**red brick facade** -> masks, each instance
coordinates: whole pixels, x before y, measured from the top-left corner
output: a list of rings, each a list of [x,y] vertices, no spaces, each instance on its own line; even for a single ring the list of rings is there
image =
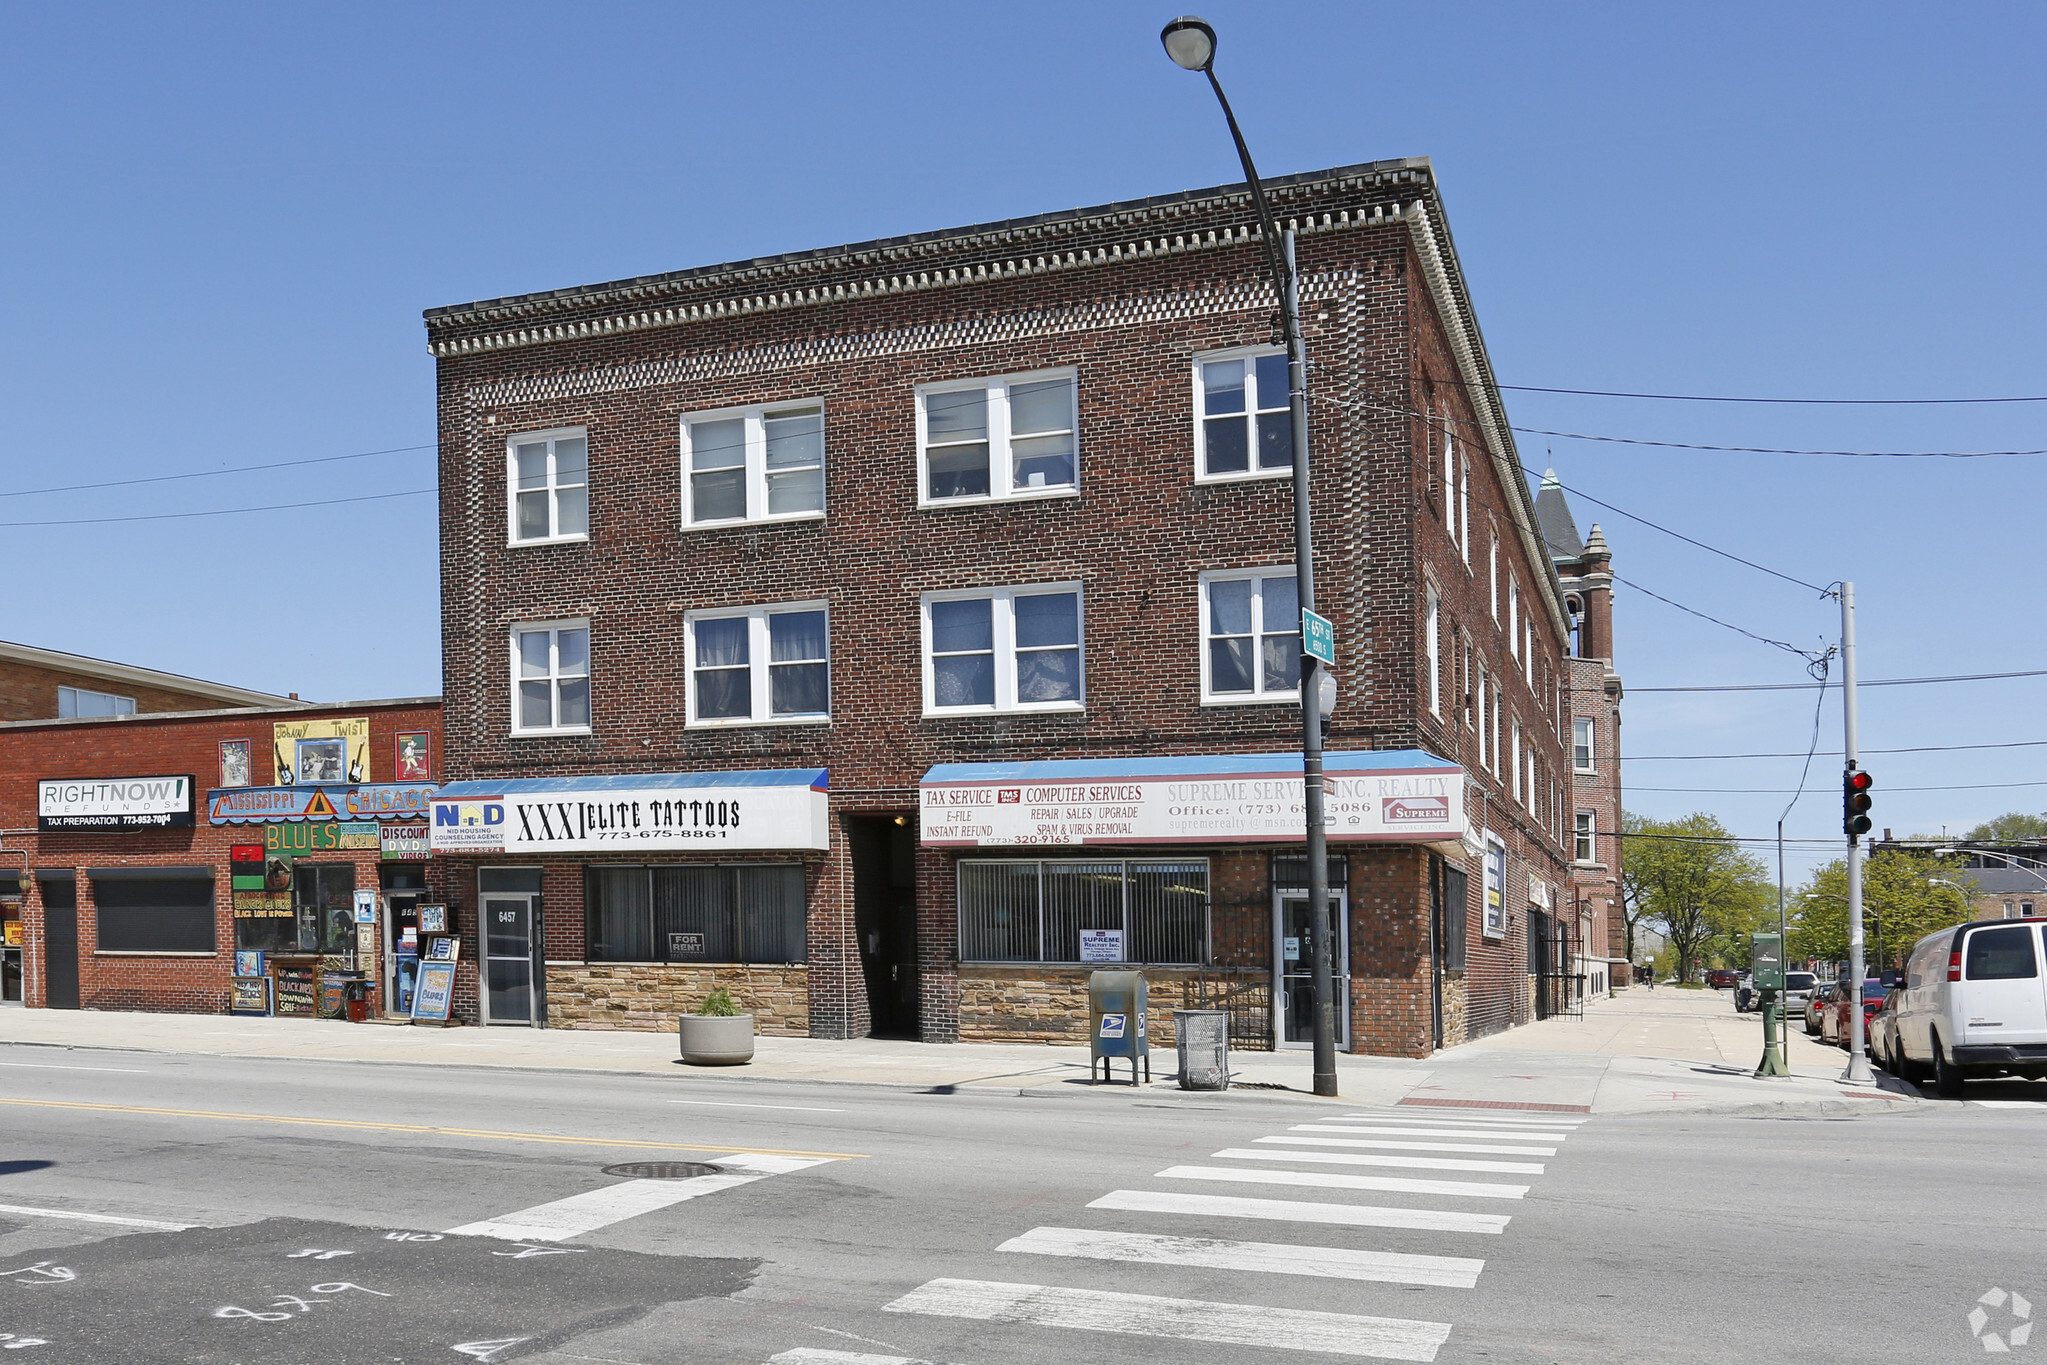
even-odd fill
[[[0,722],[58,718],[60,688],[75,688],[127,698],[140,713],[173,712],[262,704],[274,700],[252,691],[50,651],[0,642]]]
[[[1194,479],[1194,357],[1272,340],[1274,300],[1243,191],[1225,189],[429,314],[439,372],[444,659],[451,779],[489,782],[552,776],[819,767],[831,774],[832,849],[809,856],[808,1030],[821,1037],[861,1036],[873,1025],[856,921],[847,817],[917,815],[917,781],[934,763],[1289,751],[1300,743],[1294,706],[1202,704],[1199,576],[1204,570],[1290,566],[1292,487],[1286,477],[1208,484]],[[1562,700],[1566,621],[1424,162],[1398,162],[1274,182],[1276,212],[1297,226],[1310,366],[1318,607],[1336,623],[1342,696],[1327,738],[1331,749],[1424,749],[1466,766],[1473,849],[1488,828],[1507,845],[1502,933],[1486,935],[1478,860],[1470,854],[1465,962],[1441,969],[1446,1043],[1528,1019],[1527,928],[1532,884],[1562,888],[1568,761]],[[940,589],[1080,582],[1087,670],[1084,711],[933,718],[923,712],[920,595]],[[919,507],[915,386],[1049,369],[1078,372],[1078,496]],[[686,725],[685,611],[814,600],[830,604],[831,724],[710,729]],[[786,400],[824,403],[827,516],[809,521],[684,530],[678,428],[682,414]],[[1415,845],[1350,849],[1354,1047],[1414,1057],[1433,1047],[1438,981],[1429,907],[1432,853]],[[590,535],[573,543],[508,547],[507,437],[565,426],[588,431]],[[590,622],[591,734],[523,739],[511,735],[511,628],[555,619]],[[954,853],[925,847],[915,858],[921,1033],[932,1041],[986,1033],[959,965]],[[1216,941],[1236,935],[1271,959],[1267,853],[1225,845],[1173,851],[1211,859]],[[547,954],[565,975],[582,963],[579,863],[550,869]],[[1519,758],[1477,764],[1476,668],[1504,747],[1520,725]],[[1459,542],[1446,534],[1441,418],[1455,432]],[[1431,693],[1426,635],[1429,593],[1437,596],[1439,677]]]

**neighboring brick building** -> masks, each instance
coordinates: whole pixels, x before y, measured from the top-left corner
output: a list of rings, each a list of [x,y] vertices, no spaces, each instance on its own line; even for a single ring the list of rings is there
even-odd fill
[[[1571,953],[1575,989],[1596,995],[1630,986],[1621,881],[1625,850],[1622,836],[1623,790],[1620,751],[1622,680],[1613,665],[1611,554],[1598,523],[1582,541],[1554,470],[1546,472],[1537,499],[1538,518],[1573,622],[1574,650],[1568,666],[1572,756],[1571,892],[1575,921]]]
[[[656,1027],[724,983],[774,1031],[830,1036],[1084,1039],[1086,974],[1097,961],[1131,960],[1151,972],[1158,1037],[1183,999],[1227,1003],[1244,1045],[1303,1040],[1304,985],[1282,1006],[1303,908],[1289,454],[1273,295],[1245,188],[1229,187],[430,311],[425,321],[439,368],[444,664],[451,763],[433,827],[454,895],[500,925],[486,1007],[494,1020]],[[1568,871],[1567,620],[1428,165],[1406,159],[1273,181],[1276,215],[1297,228],[1311,371],[1318,607],[1336,623],[1342,697],[1330,728],[1333,876],[1348,932],[1346,1024],[1356,1050],[1411,1056],[1529,1019]]]
[[[236,948],[266,951],[272,979],[309,988],[318,973],[362,972],[373,1010],[398,1009],[391,976],[410,975],[402,926],[417,923],[416,905],[430,896],[424,825],[441,755],[440,708],[437,698],[0,723],[0,905],[8,909],[8,940],[20,954],[20,994],[29,1006],[215,1013],[228,1009]],[[458,1002],[474,1018],[474,968],[458,976]],[[371,921],[356,921],[356,892],[377,892]]]
[[[298,700],[177,675],[0,640],[0,722],[194,710],[230,706],[291,706]]]

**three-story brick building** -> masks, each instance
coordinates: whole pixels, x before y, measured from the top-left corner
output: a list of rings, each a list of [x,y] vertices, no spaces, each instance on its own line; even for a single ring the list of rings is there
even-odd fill
[[[1185,1000],[1227,1004],[1243,1046],[1306,1041],[1304,915],[1290,434],[1273,296],[1246,189],[1227,187],[429,311],[426,326],[438,362],[447,769],[433,833],[483,926],[484,1013],[491,1021],[657,1027],[721,983],[772,1032],[931,1038],[1085,1038],[1087,971],[1106,961],[1146,966],[1158,1019]],[[1318,606],[1337,626],[1341,699],[1330,725],[1331,850],[1346,1047],[1411,1056],[1530,1017],[1533,953],[1568,904],[1567,619],[1427,161],[1404,159],[1274,180],[1274,212],[1297,233],[1309,356]]]

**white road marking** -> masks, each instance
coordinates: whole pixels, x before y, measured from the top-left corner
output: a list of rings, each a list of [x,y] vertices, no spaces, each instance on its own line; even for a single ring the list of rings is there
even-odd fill
[[[1493,1138],[1497,1139],[1563,1142],[1571,1135],[1566,1132],[1544,1132],[1508,1129],[1466,1128],[1424,1128],[1319,1122],[1311,1126],[1313,1131],[1401,1137],[1432,1138]],[[1301,1125],[1301,1130],[1309,1130],[1309,1126]]]
[[[1039,1227],[999,1245],[997,1251],[1134,1263],[1200,1267],[1223,1270],[1462,1288],[1474,1288],[1485,1261],[1479,1259],[1388,1253],[1329,1247],[1128,1233],[1091,1229]]]
[[[25,1216],[73,1220],[167,1231],[181,1231],[203,1225],[171,1222],[55,1209],[0,1204],[0,1214],[13,1214]]]
[[[94,1072],[104,1072],[126,1074],[151,1074],[147,1069],[119,1068],[83,1066],[55,1064],[40,1064],[20,1062],[0,1062],[0,1066],[17,1068],[38,1069],[53,1069]]]
[[[1152,1191],[1116,1190],[1091,1202],[1086,1207],[1127,1211],[1261,1219],[1277,1221],[1501,1235],[1510,1217],[1506,1216],[1431,1210]]]
[[[520,1242],[550,1242],[567,1240],[616,1222],[654,1212],[683,1201],[756,1181],[773,1175],[824,1164],[834,1158],[800,1158],[738,1153],[711,1158],[709,1163],[727,1168],[723,1173],[678,1180],[628,1180],[497,1217],[448,1229],[450,1235],[485,1236]]]
[[[1542,1163],[1393,1156],[1343,1152],[1224,1149],[1213,1154],[1214,1158],[1271,1161],[1313,1162],[1398,1168],[1541,1175],[1545,1169]]]
[[[1391,1150],[1434,1152],[1453,1152],[1500,1155],[1551,1156],[1557,1153],[1553,1147],[1451,1143],[1432,1141],[1405,1142],[1367,1139],[1303,1136],[1272,1136],[1254,1139],[1263,1143],[1296,1143],[1307,1145],[1348,1147]],[[1294,1125],[1290,1131],[1312,1133],[1318,1130],[1312,1125]]]
[[[2033,1100],[1972,1100],[1967,1103],[1983,1107],[2002,1108],[2019,1108],[2023,1109],[2047,1107],[2047,1101]]]
[[[771,1357],[767,1365],[933,1365],[932,1362],[900,1356],[838,1351],[814,1348],[794,1348]]]
[[[1243,1305],[1092,1290],[938,1278],[885,1306],[885,1311],[1048,1326],[1078,1330],[1410,1361],[1432,1362],[1450,1334],[1451,1324]]]
[[[1525,1196],[1530,1186],[1506,1184],[1355,1175],[1314,1171],[1283,1171],[1195,1166],[1176,1166],[1157,1173],[1155,1178],[1171,1178],[1361,1190],[1429,1195],[1519,1199]]]
[[[1380,1111],[1348,1114],[1341,1117],[1387,1121],[1426,1123],[1450,1122],[1513,1126],[1581,1126],[1588,1121],[1588,1116],[1575,1116],[1538,1112],[1516,1113],[1485,1111],[1462,1111],[1447,1109],[1410,1109],[1398,1111]]]
[[[665,1102],[672,1104],[788,1111],[842,1113],[847,1111],[840,1108],[762,1104],[739,1102],[724,1102],[688,1099],[672,1099]]]

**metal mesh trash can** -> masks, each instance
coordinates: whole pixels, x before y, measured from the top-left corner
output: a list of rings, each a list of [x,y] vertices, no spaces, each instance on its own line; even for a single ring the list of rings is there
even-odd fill
[[[1228,1056],[1228,1016],[1225,1011],[1183,1010],[1174,1011],[1180,1088],[1192,1090],[1225,1090],[1229,1087]]]

